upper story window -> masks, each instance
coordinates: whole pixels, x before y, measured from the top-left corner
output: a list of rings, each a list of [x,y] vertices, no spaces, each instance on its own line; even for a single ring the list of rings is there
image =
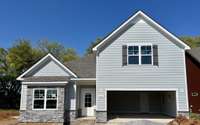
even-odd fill
[[[128,48],[128,54],[127,52],[128,59],[127,57],[128,61],[128,64],[139,64],[139,65],[143,64],[141,65],[146,64],[152,64],[152,45],[129,45]]]
[[[40,88],[38,89],[34,89],[33,91],[34,95],[33,102],[33,109],[56,109],[57,107],[57,89],[52,88],[44,89]]]

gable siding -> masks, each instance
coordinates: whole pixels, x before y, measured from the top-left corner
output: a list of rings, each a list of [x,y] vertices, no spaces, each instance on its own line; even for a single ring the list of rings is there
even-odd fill
[[[57,64],[52,60],[50,61],[43,67],[37,71],[34,75],[35,76],[69,76],[69,74]]]
[[[99,54],[97,57],[97,73],[96,71],[97,79],[96,83],[97,91],[97,111],[106,111],[106,96],[105,98],[106,89],[119,89],[123,90],[128,89],[142,89],[146,88],[151,89],[164,89],[173,88],[177,89],[178,93],[177,106],[179,111],[188,111],[186,93],[187,92],[185,84],[185,79],[184,50],[178,47],[173,43],[152,27],[143,21],[139,21],[111,43],[111,44],[101,52]],[[158,52],[159,66],[145,65],[134,65],[122,66],[122,46],[127,43],[142,43],[140,42],[146,43],[150,43],[158,45]]]

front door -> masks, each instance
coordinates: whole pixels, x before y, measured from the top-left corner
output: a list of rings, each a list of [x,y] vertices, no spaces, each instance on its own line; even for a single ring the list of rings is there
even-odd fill
[[[81,99],[82,105],[81,103],[82,109],[82,116],[94,116],[95,114],[95,88],[82,88],[81,93]]]

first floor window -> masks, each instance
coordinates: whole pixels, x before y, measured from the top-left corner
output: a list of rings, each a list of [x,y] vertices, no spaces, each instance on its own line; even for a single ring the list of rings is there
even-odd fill
[[[34,93],[33,104],[33,108],[36,109],[56,109],[57,107],[57,89],[53,89],[47,88],[49,89],[34,89]]]

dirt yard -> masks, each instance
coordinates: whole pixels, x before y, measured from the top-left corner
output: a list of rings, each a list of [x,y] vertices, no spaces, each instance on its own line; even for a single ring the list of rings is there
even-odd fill
[[[20,116],[19,115],[19,112],[16,110],[8,110],[0,109],[0,125],[16,125],[17,123],[16,117]]]

